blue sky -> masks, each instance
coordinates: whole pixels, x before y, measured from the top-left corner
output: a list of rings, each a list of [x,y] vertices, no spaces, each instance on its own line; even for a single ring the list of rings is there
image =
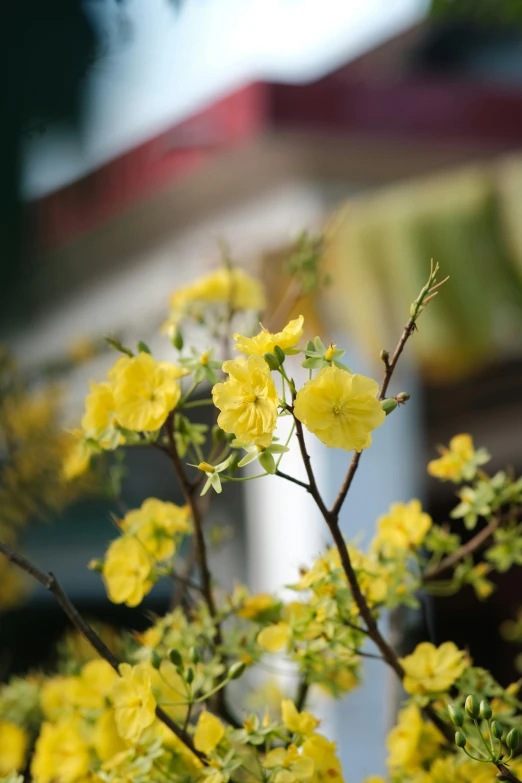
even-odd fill
[[[89,119],[80,143],[63,129],[51,127],[45,135],[28,141],[25,158],[24,192],[29,198],[44,194],[80,177],[97,166],[170,126],[217,97],[256,78],[298,82],[312,79],[351,59],[417,21],[425,12],[426,0],[186,0],[182,12],[176,14],[167,0],[129,0],[123,5],[130,24],[130,36],[126,41],[117,36],[117,3],[101,3],[90,0],[90,8],[108,34],[106,52],[96,63],[88,79],[87,115]]]

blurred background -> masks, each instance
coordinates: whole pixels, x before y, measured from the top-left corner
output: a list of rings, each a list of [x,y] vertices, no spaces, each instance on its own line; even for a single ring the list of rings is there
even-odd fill
[[[4,109],[0,133],[0,336],[5,347],[0,357],[0,523],[43,568],[55,571],[81,610],[97,620],[139,629],[147,625],[143,607],[130,611],[109,604],[99,576],[86,570],[87,561],[102,554],[114,533],[110,515],[120,509],[91,485],[65,491],[58,483],[62,431],[79,423],[89,379],[100,380],[115,357],[104,349],[103,335],[118,335],[127,345],[144,339],[161,358],[173,358],[171,345],[160,333],[170,291],[220,264],[219,241],[225,240],[236,262],[264,279],[273,299],[287,283],[283,270],[293,240],[300,230],[326,231],[324,266],[333,282],[323,296],[302,302],[311,330],[348,348],[349,364],[360,372],[379,373],[379,352],[393,349],[433,257],[452,280],[421,323],[393,390],[411,392],[411,403],[377,434],[345,510],[345,535],[370,534],[376,519],[394,501],[418,497],[439,523],[455,503],[452,487],[429,481],[424,465],[455,432],[468,432],[494,455],[493,469],[507,464],[521,471],[522,377],[522,3],[499,0],[365,0],[46,0],[21,0],[4,11],[0,51]],[[253,590],[281,590],[327,541],[311,503],[291,486],[248,484],[245,491],[230,487],[211,508],[210,527],[216,530],[216,572],[224,585],[246,580]],[[393,619],[393,633],[404,651],[421,639],[454,639],[505,684],[517,678],[516,657],[521,648],[503,641],[497,630],[522,604],[521,571],[514,569],[499,579],[496,593],[480,604],[469,587],[455,597],[428,601],[422,612]],[[379,665],[369,667],[365,685],[340,705],[322,705],[329,733],[336,738],[355,783],[384,763],[384,736],[399,695]],[[19,585],[0,570],[0,677],[48,664],[66,623],[49,595]],[[124,474],[116,465],[104,468],[103,485],[123,481],[121,496],[130,509],[150,495],[182,502],[162,454],[129,453]],[[321,479],[332,495],[346,469],[346,457],[312,446]],[[168,607],[168,588],[157,587],[146,600],[145,609],[160,612]],[[8,443],[14,420],[18,445],[15,457]],[[367,769],[370,730],[372,767]]]

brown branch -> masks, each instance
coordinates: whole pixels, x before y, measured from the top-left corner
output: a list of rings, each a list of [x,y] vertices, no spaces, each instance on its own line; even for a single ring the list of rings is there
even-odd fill
[[[201,580],[203,593],[211,616],[215,618],[217,613],[212,592],[211,577],[208,561],[202,523],[202,517],[195,493],[195,486],[190,483],[187,477],[182,463],[178,453],[174,433],[174,412],[170,412],[166,422],[167,435],[169,446],[169,455],[173,464],[175,472],[179,481],[185,501],[190,506],[194,528],[194,538],[196,546],[196,554]]]
[[[310,486],[306,483],[277,469],[274,474],[293,483],[300,486],[305,489],[309,492],[311,492]]]
[[[30,561],[0,541],[0,551],[8,560],[37,581],[54,596],[57,602],[78,632],[86,639],[102,658],[106,660],[119,675],[120,662],[80,614],[63,589],[54,574],[43,572]],[[202,760],[204,760],[204,755],[196,751],[191,738],[184,730],[179,727],[161,707],[156,706],[156,715],[160,721],[166,725],[186,746]]]
[[[503,763],[500,763],[495,765],[499,771],[500,775],[498,776],[500,780],[506,780],[512,783],[522,783],[518,777]]]
[[[366,626],[366,631],[381,653],[383,658],[402,681],[405,677],[405,672],[394,650],[380,632],[375,618],[362,592],[350,558],[349,551],[339,526],[339,514],[351,485],[361,459],[361,454],[355,451],[338,494],[330,510],[325,505],[319,492],[305,443],[302,425],[295,417],[297,435],[303,460],[309,483],[309,491],[312,495],[327,524],[340,556],[342,566],[359,613]],[[404,329],[391,359],[386,351],[381,355],[385,366],[385,372],[379,391],[378,401],[384,400],[392,376],[400,357],[409,338],[416,329],[416,321],[426,301],[434,296],[435,287],[429,287],[438,269],[432,265],[429,281],[412,306],[412,313]],[[453,730],[437,714],[432,706],[428,705],[424,711],[449,742],[453,742]]]
[[[436,578],[442,573],[454,566],[467,555],[471,554],[481,547],[495,531],[499,526],[501,521],[500,518],[495,518],[485,527],[481,530],[466,543],[459,547],[457,550],[441,560],[439,564],[433,566],[425,571],[422,577],[422,582],[426,582]]]
[[[304,709],[308,695],[309,689],[309,683],[307,682],[306,676],[301,679],[299,684],[298,689],[295,700],[295,705],[298,712],[300,712]]]
[[[405,327],[391,359],[384,355],[385,373],[380,387],[378,400],[381,401],[385,399],[387,390],[394,371],[400,357],[409,338],[415,330],[416,326],[414,317],[410,318]],[[341,509],[350,488],[361,458],[363,452],[354,452],[347,473],[332,507],[331,512],[334,516],[338,515]]]
[[[307,450],[302,423],[295,416],[292,409],[292,413],[295,422],[296,434],[298,441],[304,466],[307,474],[309,486],[307,489],[315,500],[316,504],[325,518],[330,514],[320,494],[312,467],[310,457]]]

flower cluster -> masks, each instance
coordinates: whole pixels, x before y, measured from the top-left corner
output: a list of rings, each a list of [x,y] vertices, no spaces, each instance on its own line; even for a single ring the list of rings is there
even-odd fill
[[[265,298],[260,283],[229,264],[173,294],[168,330],[177,360],[159,361],[142,342],[135,353],[113,338],[108,342],[121,353],[104,382],[92,384],[74,448],[68,453],[63,472],[72,479],[101,457],[112,470],[125,449],[155,449],[159,459],[168,458],[183,497],[182,506],[154,496],[114,520],[119,534],[92,568],[100,573],[110,601],[138,610],[141,632],[104,633],[88,628],[62,594],[59,599],[76,626],[104,657],[93,657],[70,636],[60,647],[56,672],[32,672],[0,687],[0,774],[17,783],[19,771],[40,783],[225,783],[247,780],[268,783],[343,783],[343,772],[335,743],[322,733],[319,719],[309,710],[309,695],[320,689],[338,698],[359,686],[365,656],[381,657],[401,679],[405,699],[388,739],[388,780],[392,783],[487,783],[509,763],[513,774],[522,766],[513,758],[522,721],[517,685],[503,688],[485,671],[473,666],[469,652],[449,640],[437,645],[425,640],[400,658],[380,630],[383,611],[403,605],[416,608],[421,589],[444,596],[468,585],[485,601],[494,588],[489,574],[522,562],[521,531],[522,481],[503,471],[490,477],[484,468],[489,456],[466,434],[456,435],[428,467],[430,476],[460,484],[450,522],[438,525],[415,498],[382,510],[371,542],[343,538],[339,514],[364,449],[372,447],[373,434],[409,396],[406,391],[386,398],[395,364],[426,305],[437,295],[436,266],[414,303],[402,339],[392,358],[383,350],[384,376],[380,384],[344,365],[344,349],[317,336],[304,342],[308,323],[301,314],[275,327],[247,332],[245,322],[264,308]],[[217,584],[209,564],[213,536],[204,521],[207,508],[229,483],[264,479],[271,474],[308,492],[334,541],[298,571],[287,600],[237,584],[228,590]],[[306,447],[313,436],[346,460],[346,477],[332,506],[328,507]],[[298,689],[269,699],[261,683],[264,671],[282,661],[298,676]],[[142,601],[160,578],[173,585],[170,611],[161,616],[147,614]],[[204,352],[185,346],[181,328],[188,317],[208,329],[210,343]],[[292,447],[302,458],[305,480],[286,473],[281,462]],[[482,756],[473,755],[469,739],[472,728],[489,748]],[[219,362],[214,358],[238,323],[235,341]],[[278,441],[278,423],[285,417],[291,425],[285,443]],[[244,476],[242,469],[258,459],[260,474]],[[214,418],[204,423],[196,414],[207,404]],[[464,545],[460,519],[473,535]],[[301,246],[301,278],[309,264]],[[242,696],[255,689],[252,709]],[[383,783],[384,778],[374,776],[365,783]],[[451,721],[459,728],[453,744]],[[508,626],[516,639],[519,624]],[[278,320],[266,313],[266,325]]]

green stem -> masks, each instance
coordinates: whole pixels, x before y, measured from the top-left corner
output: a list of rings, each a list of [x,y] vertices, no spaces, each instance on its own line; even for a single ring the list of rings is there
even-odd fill
[[[207,405],[212,405],[214,401],[210,398],[205,398],[203,399],[198,399],[177,405],[183,409],[187,409]]]
[[[479,735],[481,741],[484,746],[486,753],[487,758],[491,761],[492,750],[488,745],[483,735],[481,730],[477,719],[473,719],[473,722]],[[474,749],[477,750],[477,748]]]

